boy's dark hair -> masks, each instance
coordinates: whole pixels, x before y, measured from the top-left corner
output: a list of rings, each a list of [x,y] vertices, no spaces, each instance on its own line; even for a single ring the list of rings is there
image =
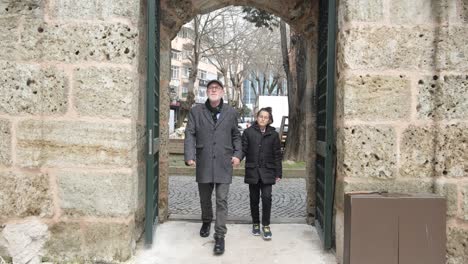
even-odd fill
[[[260,113],[260,112],[264,111],[268,113],[269,113],[269,124],[272,124],[273,122],[272,108],[270,107],[263,107],[265,108],[261,108],[257,113],[257,119],[258,117]]]

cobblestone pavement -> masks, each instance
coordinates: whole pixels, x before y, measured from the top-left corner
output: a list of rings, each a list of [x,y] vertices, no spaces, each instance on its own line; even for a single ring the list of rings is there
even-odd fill
[[[285,221],[300,222],[304,222],[306,217],[306,192],[305,179],[301,178],[287,178],[273,186],[272,197],[273,199],[271,217],[272,222]],[[170,219],[190,219],[199,220],[201,215],[197,184],[194,176],[170,176],[169,185],[169,209]],[[243,182],[243,177],[233,177],[233,181],[230,187],[228,200],[229,210],[229,219],[232,220],[246,221],[250,220],[250,214],[248,185]],[[215,205],[213,191],[213,208]]]

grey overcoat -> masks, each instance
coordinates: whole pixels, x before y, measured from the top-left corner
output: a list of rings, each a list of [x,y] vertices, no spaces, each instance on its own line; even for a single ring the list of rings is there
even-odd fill
[[[240,133],[237,126],[237,113],[234,108],[225,103],[222,107],[218,120],[215,124],[208,109],[204,104],[194,106],[190,111],[185,132],[184,151],[184,155],[185,161],[192,160],[196,160],[196,181],[199,183],[231,183],[233,168],[231,162],[232,157],[236,157],[240,159],[242,156],[242,145]]]

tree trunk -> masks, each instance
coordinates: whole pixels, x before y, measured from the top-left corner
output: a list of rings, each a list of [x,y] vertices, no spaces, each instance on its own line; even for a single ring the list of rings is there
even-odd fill
[[[295,33],[291,31],[291,61],[295,62],[290,67],[290,72],[294,86],[288,88],[289,112],[289,125],[284,157],[286,160],[303,161],[306,159],[306,138],[306,130],[305,109],[306,104],[305,99],[305,95],[307,79],[305,70],[306,68],[306,43],[303,35]],[[290,82],[288,80],[288,86]]]

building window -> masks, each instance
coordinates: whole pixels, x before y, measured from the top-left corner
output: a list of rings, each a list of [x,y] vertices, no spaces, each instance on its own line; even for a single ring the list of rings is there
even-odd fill
[[[179,51],[173,50],[171,52],[171,59],[177,60],[181,60],[180,59],[181,56]]]
[[[179,67],[177,66],[171,66],[171,79],[179,79]]]
[[[188,87],[182,86],[182,93],[181,94],[182,98],[186,98],[188,94]]]
[[[199,70],[198,75],[199,79],[204,80],[208,79],[207,78],[207,72],[203,70]]]
[[[203,98],[206,97],[206,89],[200,88],[199,89],[199,94],[198,92],[199,97]]]
[[[184,67],[182,73],[182,77],[185,78],[189,78],[189,76],[191,72],[191,68],[187,67]]]

